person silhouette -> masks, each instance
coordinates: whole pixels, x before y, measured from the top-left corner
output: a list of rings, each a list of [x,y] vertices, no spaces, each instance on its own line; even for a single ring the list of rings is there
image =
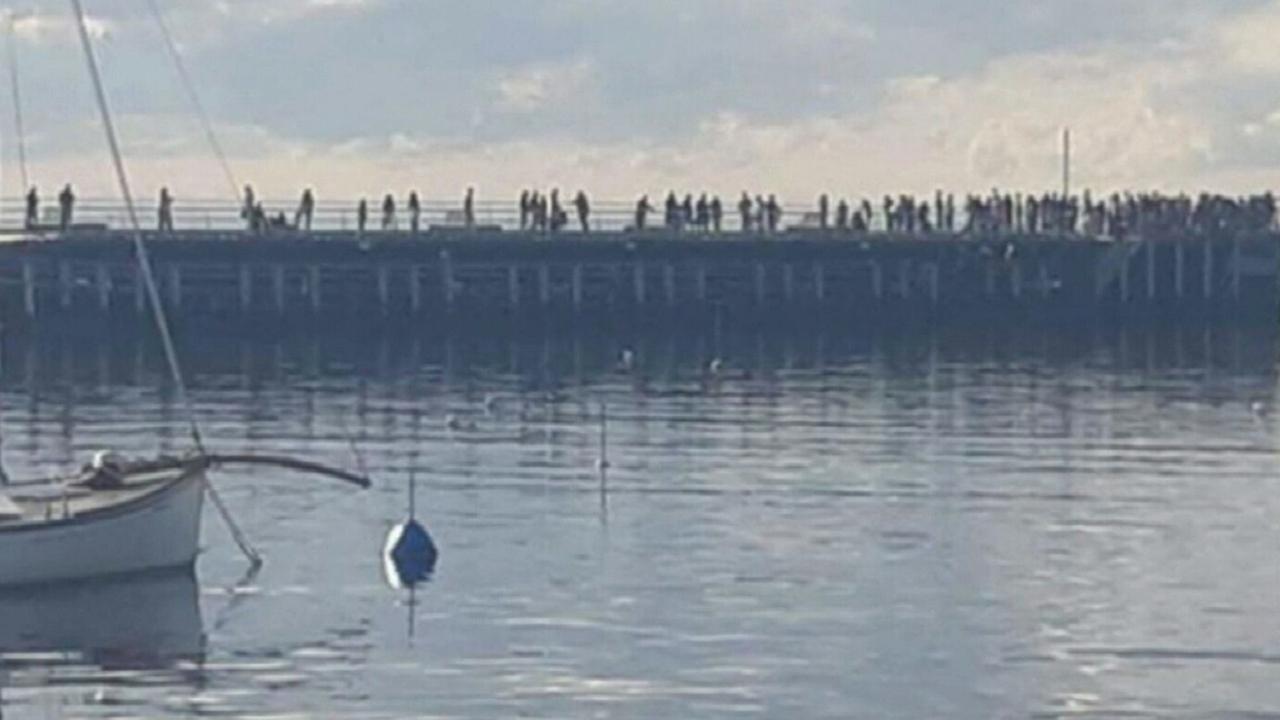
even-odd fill
[[[173,199],[167,187],[162,187],[159,194],[158,215],[158,231],[162,233],[167,232],[173,232],[174,228],[172,211]]]
[[[64,232],[68,230],[72,223],[75,196],[70,183],[67,183],[59,195],[60,221],[60,229]]]
[[[468,187],[464,199],[463,211],[465,228],[470,229],[474,229],[475,225],[474,192],[474,187]]]
[[[420,227],[421,207],[421,202],[417,192],[414,190],[409,193],[407,202],[410,224],[410,231],[415,234],[419,232]]]
[[[315,203],[315,199],[312,191],[309,187],[303,190],[298,209],[295,215],[295,226],[300,229],[311,230]]]
[[[247,184],[244,186],[243,203],[241,211],[241,216],[250,230],[254,229],[256,224],[254,220],[254,212],[257,205],[255,194],[251,185]]]
[[[566,215],[560,203],[558,187],[550,192],[550,229],[552,233],[560,232],[566,220]]]
[[[396,223],[396,208],[393,194],[387,193],[382,204],[382,220],[381,227],[383,231],[395,229]]]
[[[752,213],[753,203],[748,193],[744,191],[738,204],[738,209],[740,214],[741,230],[745,233],[751,231],[753,226],[752,219]]]
[[[39,197],[37,187],[33,185],[29,190],[26,196],[26,203],[25,226],[28,229],[33,229],[38,225],[39,221],[38,215],[39,211]]]
[[[357,213],[357,232],[363,234],[366,229],[369,209],[367,200],[362,197],[358,204]]]
[[[779,203],[775,195],[771,194],[768,199],[767,204],[767,213],[769,232],[774,234],[778,231],[783,212]]]
[[[655,209],[650,202],[647,195],[643,195],[637,202],[635,210],[634,225],[635,230],[644,231],[646,227],[648,213],[654,211]]]
[[[574,201],[582,231],[585,234],[589,232],[589,219],[590,207],[588,198],[584,191],[580,190],[577,194]]]

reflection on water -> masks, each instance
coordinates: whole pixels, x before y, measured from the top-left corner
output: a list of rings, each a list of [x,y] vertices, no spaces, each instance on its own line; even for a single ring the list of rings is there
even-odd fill
[[[206,432],[215,447],[291,453],[353,465],[352,438],[381,482],[369,494],[259,470],[216,478],[247,531],[268,558],[261,576],[237,585],[243,564],[212,516],[206,520],[199,592],[188,580],[156,580],[5,609],[4,717],[228,715],[359,717],[661,717],[797,717],[1258,716],[1280,714],[1275,678],[1280,633],[1275,431],[1275,332],[1185,327],[1136,331],[989,330],[979,334],[685,334],[644,336],[238,340],[188,341],[183,351]],[[0,389],[7,466],[14,476],[65,468],[101,446],[134,453],[182,449],[184,433],[155,349],[131,340],[48,338],[5,344]],[[419,476],[419,509],[448,561],[412,603],[385,586],[380,556],[387,531],[406,517],[404,485],[410,468]],[[597,412],[609,404],[609,503],[599,502]],[[636,361],[629,372],[617,360],[628,349]]]
[[[181,571],[77,583],[0,590],[0,697],[13,708],[7,715],[14,718],[18,709],[35,709],[45,687],[63,695],[102,691],[105,686],[153,688],[167,683],[191,688],[199,683],[192,671],[204,662],[204,639],[196,581],[189,571]]]
[[[203,638],[196,583],[189,571],[177,573],[152,574],[82,583],[0,590],[0,651],[10,669],[23,658],[43,654],[64,656],[112,670],[162,669],[178,661],[200,662],[203,654]]]

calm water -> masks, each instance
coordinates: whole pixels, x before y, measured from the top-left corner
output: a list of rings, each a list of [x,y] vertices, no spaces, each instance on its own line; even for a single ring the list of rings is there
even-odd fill
[[[268,564],[252,578],[212,511],[207,513],[197,580],[183,575],[0,596],[0,707],[5,718],[222,716],[367,718],[950,717],[1280,717],[1280,477],[1277,473],[1275,336],[1268,332],[994,333],[987,337],[752,336],[712,338],[450,342],[429,338],[353,343],[222,341],[184,348],[205,433],[218,449],[287,452],[352,466],[354,442],[379,484],[368,492],[262,471],[221,475],[217,483]],[[183,427],[153,350],[137,341],[48,340],[6,344],[1,389],[6,462],[12,474],[63,470],[103,446],[136,453],[184,449]],[[385,532],[404,515],[409,470],[419,479],[419,508],[444,553],[435,578],[412,598],[384,584],[379,555]],[[596,469],[601,402],[607,402],[610,473],[606,498]],[[638,367],[629,375],[614,368],[621,348],[634,348]],[[717,379],[703,370],[718,355],[726,367]]]

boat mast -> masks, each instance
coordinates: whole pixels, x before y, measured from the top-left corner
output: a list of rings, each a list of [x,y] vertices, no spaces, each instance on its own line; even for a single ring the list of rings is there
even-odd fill
[[[23,117],[16,46],[16,24],[18,17],[13,11],[9,11],[7,15],[6,30],[7,35],[6,42],[10,84],[14,113],[15,131],[21,181],[20,195],[26,193],[30,189],[25,143],[24,121]]]
[[[167,365],[179,399],[186,413],[192,440],[201,456],[206,454],[201,432],[188,394],[165,311],[162,304],[147,249],[143,239],[141,226],[118,140],[96,57],[93,49],[81,0],[70,0],[75,15],[77,29],[83,49],[114,168],[117,182],[127,213],[136,259],[140,269],[150,307],[161,338]]]
[[[186,413],[192,441],[204,467],[208,467],[209,461],[194,408],[188,393],[168,322],[160,297],[149,256],[144,241],[140,223],[97,61],[91,41],[81,0],[70,0],[101,120],[112,158],[117,182],[126,208],[135,254],[146,290],[146,295],[161,338],[167,365],[180,402]],[[232,537],[253,566],[261,565],[261,557],[250,545],[207,477],[203,483],[207,493],[227,525]]]

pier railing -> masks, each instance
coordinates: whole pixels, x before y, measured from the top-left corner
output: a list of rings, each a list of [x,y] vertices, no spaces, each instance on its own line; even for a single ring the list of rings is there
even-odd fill
[[[298,227],[298,200],[264,199],[262,205],[271,233],[275,228],[325,233],[358,231],[358,201],[319,200],[314,207],[308,227]],[[251,230],[240,204],[223,199],[177,198],[172,207],[174,231],[238,232]],[[1108,238],[1089,229],[1092,224],[1082,220],[1071,230],[1042,229],[1037,232],[991,227],[989,222],[976,217],[971,230],[966,209],[957,207],[952,230],[927,229],[890,231],[883,208],[872,207],[867,232],[894,232],[900,235],[980,235],[1035,234],[1059,237]],[[126,229],[129,224],[125,206],[117,199],[77,198],[73,206],[72,229]],[[592,202],[586,228],[593,233],[619,232],[635,228],[636,214],[635,201],[602,200]],[[533,230],[532,225],[521,226],[521,213],[516,200],[477,199],[474,205],[474,224],[478,229]],[[421,230],[463,228],[466,224],[462,200],[423,200],[417,226]],[[411,230],[411,217],[403,197],[396,198],[396,207],[388,225],[383,212],[381,199],[369,197],[365,230],[369,232]],[[814,204],[784,204],[775,231],[821,228],[821,218]],[[0,235],[24,232],[25,200],[0,197]],[[52,232],[60,228],[60,209],[56,197],[43,199],[38,212],[38,229]],[[735,201],[723,207],[719,231],[735,234],[745,229]],[[570,236],[584,229],[570,198],[561,204],[565,217],[559,232]],[[1206,233],[1188,228],[1179,230],[1158,226],[1150,228],[1132,227],[1122,237]],[[138,207],[143,229],[152,230],[159,226],[159,209],[150,197]],[[645,227],[653,230],[665,227],[664,201],[649,199],[655,208],[647,214]],[[835,230],[836,212],[829,208],[828,226]],[[752,206],[753,230],[760,231],[756,207]],[[712,230],[696,226],[674,229],[695,232]]]
[[[172,210],[175,230],[235,231],[247,229],[248,222],[242,215],[242,206],[224,199],[176,198]],[[75,199],[72,224],[106,226],[113,229],[128,228],[128,217],[123,203],[115,199],[86,197]],[[635,201],[592,200],[587,225],[592,232],[613,232],[627,230],[635,225]],[[316,201],[310,229],[317,232],[357,230],[357,201]],[[516,200],[476,200],[474,208],[476,225],[511,230],[520,230],[520,212]],[[419,220],[420,228],[460,226],[464,224],[462,201],[458,200],[424,200]],[[779,229],[819,226],[817,210],[813,205],[790,204],[783,206]],[[21,198],[1,198],[0,203],[0,232],[23,230],[26,202]],[[289,225],[294,225],[299,200],[264,199],[262,203],[268,220],[282,215]],[[42,198],[39,214],[40,226],[58,227],[61,213],[55,196]],[[727,233],[744,230],[734,198],[723,207],[721,229]],[[366,229],[373,232],[383,229],[382,198],[369,197]],[[154,229],[158,224],[158,209],[152,197],[138,206],[143,229]],[[579,232],[582,227],[570,197],[561,201],[567,219],[561,231],[567,233]],[[398,197],[393,229],[406,230],[411,223],[404,197]],[[647,215],[647,228],[664,226],[663,198],[650,199],[656,209]],[[877,210],[871,219],[870,230],[887,230],[883,213]],[[958,211],[957,227],[964,227],[964,212]],[[834,206],[828,220],[835,224]]]

